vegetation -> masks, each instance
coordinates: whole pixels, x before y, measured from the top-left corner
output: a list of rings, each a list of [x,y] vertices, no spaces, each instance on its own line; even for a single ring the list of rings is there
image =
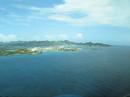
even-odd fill
[[[20,41],[5,43],[0,43],[0,56],[14,55],[17,54],[36,54],[48,51],[78,51],[80,47],[81,48],[83,47],[81,46],[92,47],[98,47],[111,46],[107,44],[97,43],[88,42],[86,43],[77,43],[66,40],[64,41],[27,41],[29,42],[25,41]]]

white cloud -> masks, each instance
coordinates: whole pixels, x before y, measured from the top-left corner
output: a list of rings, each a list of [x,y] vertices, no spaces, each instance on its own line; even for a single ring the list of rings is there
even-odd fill
[[[81,33],[77,33],[76,37],[77,35],[77,38],[83,38],[83,34]]]
[[[55,39],[54,36],[50,35],[45,35],[45,39],[48,40],[54,40]]]
[[[66,34],[68,33],[64,34],[65,33],[61,34],[48,34],[44,36],[44,39],[47,40],[65,40],[78,41],[82,41],[84,39],[83,34],[84,33],[80,33],[68,34],[70,33]]]
[[[17,39],[16,35],[12,34],[0,34],[0,41],[3,42],[16,41]]]
[[[130,25],[128,21],[129,17],[130,19],[130,14],[129,12],[130,8],[128,4],[126,3],[130,3],[128,0],[122,0],[124,1],[118,0],[119,1],[109,0],[77,0],[65,0],[65,3],[60,5],[58,5],[54,7],[54,11],[56,14],[50,16],[51,19],[53,19],[69,23],[74,24],[88,25],[103,24],[108,24],[116,26],[123,26]],[[86,16],[78,19],[71,17],[68,13],[76,12],[74,11],[78,11],[83,13],[87,15]]]
[[[48,40],[68,40],[69,38],[70,37],[66,34],[54,34],[56,35],[47,34],[46,36],[45,34],[45,39]]]
[[[130,15],[129,11],[130,9],[130,5],[129,7],[130,1],[128,0],[92,0],[64,0],[66,1],[62,4],[56,5],[54,7],[50,8],[39,7],[33,6],[22,6],[18,5],[15,7],[32,11],[30,15],[30,16],[25,17],[30,20],[30,21],[35,19],[36,20],[43,20],[49,18],[47,19],[54,20],[64,22],[69,24],[85,26],[91,25],[106,24],[114,26],[123,26],[130,27]],[[75,16],[79,18],[77,18],[73,17]],[[83,17],[82,15],[83,13]]]

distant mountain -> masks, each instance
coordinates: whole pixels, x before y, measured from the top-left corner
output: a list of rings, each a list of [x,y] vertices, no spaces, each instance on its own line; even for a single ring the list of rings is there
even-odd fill
[[[63,45],[66,46],[88,46],[90,47],[95,46],[109,46],[111,45],[100,43],[94,43],[90,42],[82,43],[78,43],[66,40],[62,41],[19,41],[9,42],[5,43],[7,42],[3,43],[5,42],[0,42],[0,49],[10,49],[25,48],[40,47],[55,46]]]
[[[66,52],[71,51],[78,51],[84,48],[86,49],[86,47],[104,47],[109,46],[111,45],[100,43],[94,43],[90,42],[82,43],[71,42],[71,41],[66,40],[64,41],[21,41],[9,42],[3,43],[5,42],[0,42],[0,56],[16,55],[17,54],[37,54],[50,51],[59,51],[57,52],[64,51]]]

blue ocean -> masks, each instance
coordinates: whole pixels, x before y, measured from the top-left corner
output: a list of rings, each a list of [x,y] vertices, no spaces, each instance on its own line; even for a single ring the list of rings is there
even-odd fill
[[[21,55],[5,56],[1,56],[0,59],[0,96],[14,96],[18,97],[22,96],[24,97],[28,96],[28,97],[32,96],[49,97],[129,97],[130,95],[130,47],[113,46],[112,47],[92,48],[87,48],[83,50],[75,52],[46,52],[42,54],[32,55]]]

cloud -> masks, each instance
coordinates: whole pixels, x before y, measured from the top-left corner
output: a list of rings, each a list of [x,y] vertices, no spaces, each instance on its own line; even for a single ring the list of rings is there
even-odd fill
[[[32,40],[40,40],[38,41],[43,40],[49,40],[53,41],[64,40],[79,41],[82,41],[84,38],[83,33],[79,32],[77,33],[72,33],[74,34],[68,33],[64,33],[56,34],[52,34],[38,35],[32,36]],[[0,32],[0,42],[7,42],[20,40],[24,40],[24,38],[19,37],[19,38],[14,34],[1,34]],[[29,41],[28,38],[27,40]]]
[[[77,38],[83,38],[83,34],[81,33],[77,33],[76,37],[77,35]]]
[[[48,40],[68,40],[69,38],[70,37],[66,34],[57,34],[59,35],[55,34],[56,35],[47,34],[46,36],[45,34],[45,39]]]
[[[3,42],[16,41],[17,39],[16,35],[12,34],[0,34],[0,41]]]
[[[65,0],[64,3],[60,4],[54,6],[49,8],[43,7],[29,6],[19,5],[15,5],[16,8],[23,9],[30,12],[30,13],[28,16],[20,17],[15,18],[18,20],[22,20],[18,22],[20,22],[24,21],[25,23],[27,22],[23,20],[34,21],[43,21],[47,19],[49,20],[53,20],[62,22],[74,25],[83,26],[103,25],[120,26],[130,27],[130,15],[129,11],[130,9],[130,5],[129,7],[130,1],[128,0],[91,0]]]
[[[55,6],[53,9],[55,13],[55,14],[50,15],[50,19],[58,20],[59,21],[66,22],[71,24],[84,25],[86,26],[87,25],[106,24],[107,24],[115,26],[130,26],[130,14],[129,12],[130,8],[128,4],[130,3],[130,1],[126,0],[120,0],[116,1],[110,0],[78,0],[65,0],[65,3],[60,5]],[[84,15],[85,16],[77,19],[72,17],[69,13],[76,13],[74,12],[79,12],[79,16],[82,12]]]
[[[64,34],[55,34],[55,35],[53,34],[49,34],[45,35],[44,39],[49,40],[67,40],[76,41],[80,41],[84,39],[83,34],[84,33],[73,33],[73,35],[71,34],[66,34],[68,33]]]

